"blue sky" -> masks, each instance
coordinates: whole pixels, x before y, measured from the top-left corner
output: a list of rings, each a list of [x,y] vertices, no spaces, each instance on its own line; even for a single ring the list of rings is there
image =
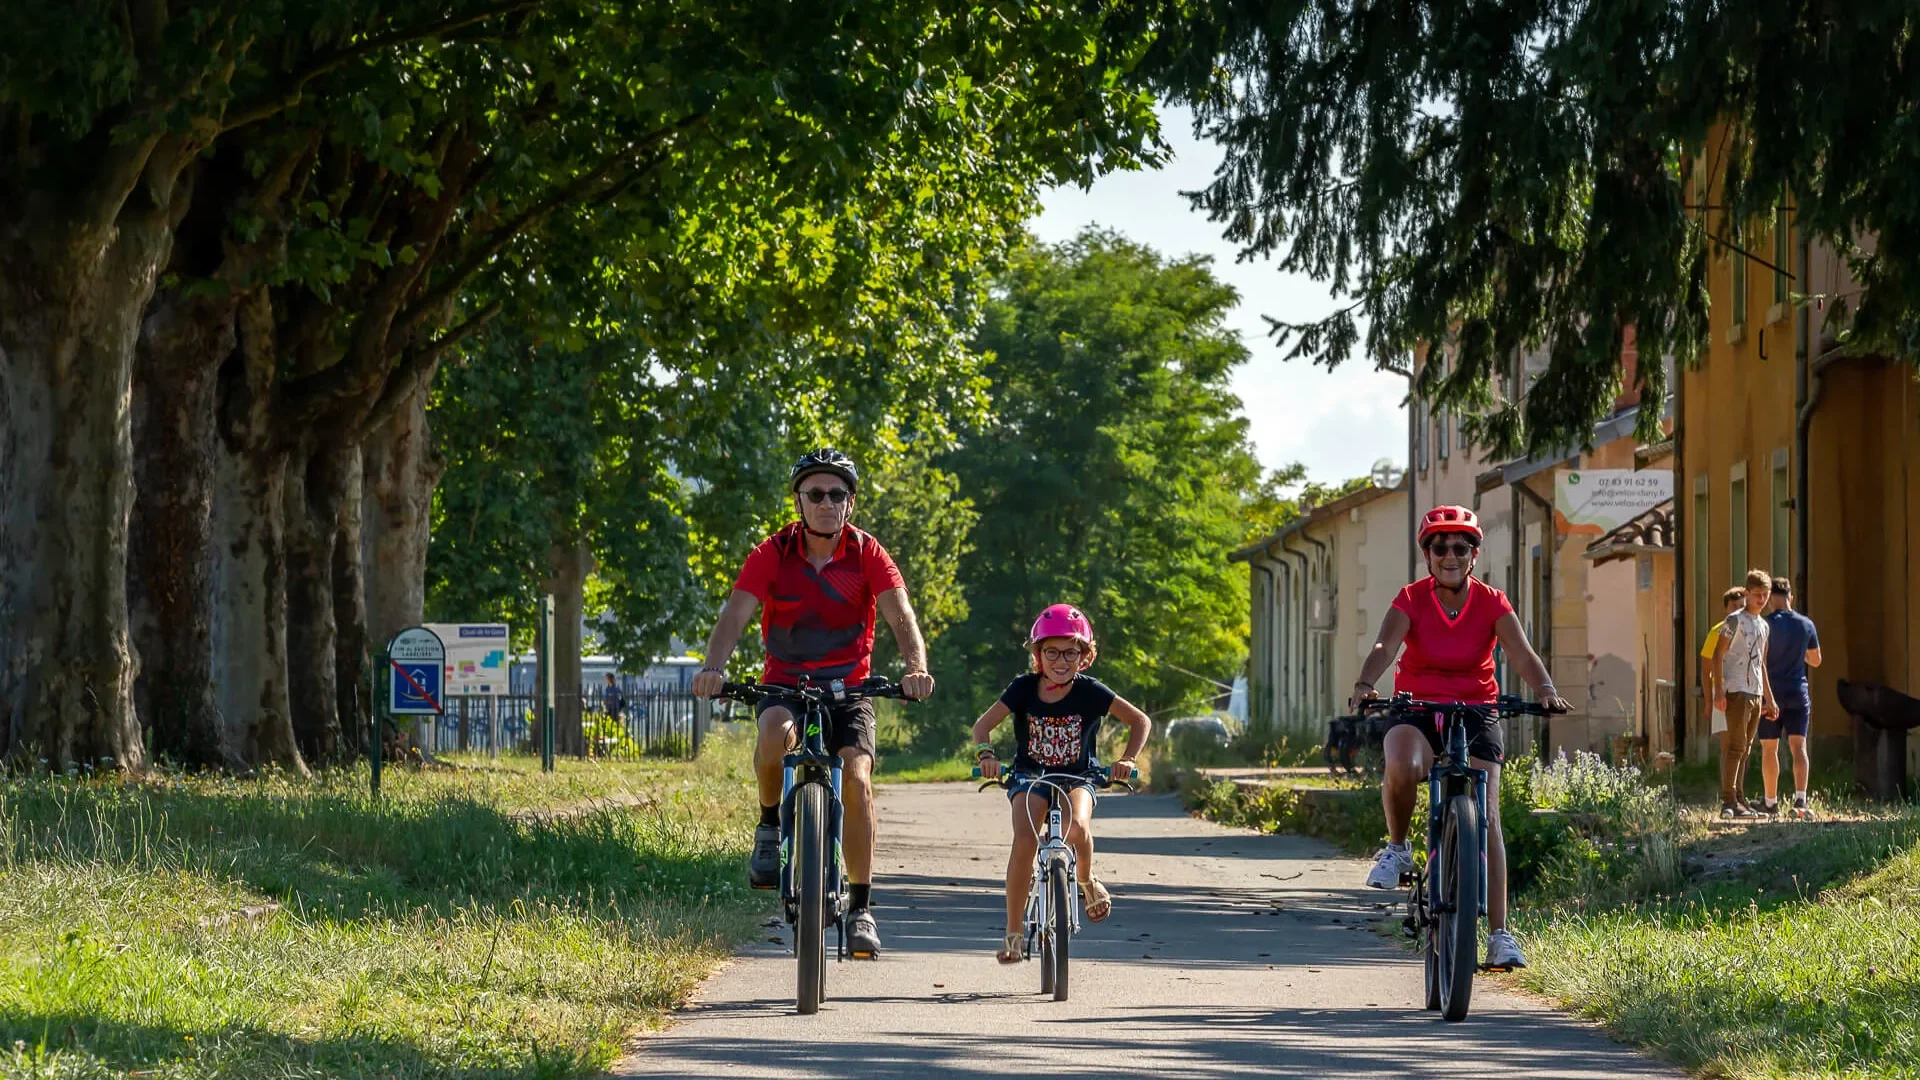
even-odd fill
[[[1383,456],[1403,465],[1406,455],[1405,378],[1379,374],[1358,358],[1333,373],[1304,361],[1286,362],[1266,334],[1262,314],[1299,322],[1322,316],[1335,308],[1326,286],[1305,276],[1284,274],[1268,261],[1235,263],[1236,250],[1203,215],[1192,210],[1178,192],[1205,187],[1222,155],[1213,144],[1195,139],[1188,111],[1168,108],[1161,111],[1164,134],[1175,150],[1174,160],[1158,171],[1109,174],[1084,191],[1071,185],[1044,193],[1042,213],[1029,224],[1039,238],[1052,243],[1068,239],[1091,223],[1106,227],[1169,254],[1196,253],[1213,257],[1213,272],[1238,290],[1241,300],[1228,319],[1253,356],[1237,373],[1233,384],[1251,421],[1250,431],[1261,461],[1270,468],[1300,460],[1313,480],[1335,481],[1365,474]]]

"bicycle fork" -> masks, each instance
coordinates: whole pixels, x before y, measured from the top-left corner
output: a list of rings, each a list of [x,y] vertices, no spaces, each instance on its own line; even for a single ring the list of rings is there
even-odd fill
[[[1429,838],[1427,848],[1429,864],[1442,848],[1442,809],[1449,797],[1445,791],[1445,781],[1449,776],[1463,773],[1471,783],[1478,814],[1477,830],[1481,855],[1480,875],[1482,884],[1478,916],[1487,916],[1488,846],[1489,824],[1487,814],[1487,787],[1485,770],[1469,768],[1456,773],[1444,773],[1437,767],[1429,776]],[[1433,915],[1442,913],[1438,898],[1429,896]]]

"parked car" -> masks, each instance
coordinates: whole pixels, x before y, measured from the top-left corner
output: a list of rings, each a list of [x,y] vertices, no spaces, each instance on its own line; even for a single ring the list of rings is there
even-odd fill
[[[1176,718],[1167,722],[1164,733],[1169,742],[1176,742],[1184,738],[1207,738],[1220,747],[1230,746],[1236,734],[1227,718],[1217,715],[1202,715]]]

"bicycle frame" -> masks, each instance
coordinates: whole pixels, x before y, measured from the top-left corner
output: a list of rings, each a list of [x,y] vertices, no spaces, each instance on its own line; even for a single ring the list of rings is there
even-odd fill
[[[1058,917],[1049,910],[1051,899],[1045,886],[1047,870],[1056,862],[1064,861],[1069,881],[1069,910],[1066,914],[1070,931],[1076,935],[1080,930],[1079,914],[1080,898],[1077,870],[1077,857],[1067,840],[1061,807],[1063,801],[1070,807],[1069,789],[1053,778],[1062,777],[1079,782],[1085,779],[1075,774],[1043,774],[1039,777],[1026,779],[1030,790],[1045,788],[1049,805],[1046,829],[1034,860],[1026,912],[1023,921],[1024,950],[1030,955],[1036,938],[1042,928]]]
[[[1468,711],[1477,711],[1468,706],[1459,706],[1449,709],[1432,711],[1436,729],[1445,732],[1446,748],[1437,758],[1428,775],[1429,805],[1427,851],[1430,859],[1439,848],[1445,824],[1444,806],[1451,797],[1459,792],[1461,782],[1469,783],[1478,809],[1480,850],[1485,853],[1488,833],[1486,770],[1472,767],[1466,734],[1465,715]],[[1477,916],[1486,917],[1487,867],[1483,854],[1479,869],[1481,899]],[[1436,905],[1431,914],[1447,914]]]
[[[837,959],[845,959],[846,939],[844,922],[846,897],[841,885],[843,819],[841,758],[825,749],[826,705],[808,698],[796,720],[801,724],[803,735],[801,747],[783,756],[783,781],[780,818],[781,846],[780,889],[784,915],[789,925],[797,924],[798,912],[792,870],[794,803],[802,786],[812,783],[824,784],[828,792],[828,862],[825,875],[830,918],[837,932]]]

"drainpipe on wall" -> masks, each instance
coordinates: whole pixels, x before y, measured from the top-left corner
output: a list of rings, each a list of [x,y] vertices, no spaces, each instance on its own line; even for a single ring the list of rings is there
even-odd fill
[[[1265,574],[1267,579],[1267,595],[1269,602],[1262,616],[1269,626],[1264,636],[1267,654],[1259,658],[1263,673],[1263,679],[1268,685],[1268,703],[1271,707],[1265,710],[1271,716],[1262,716],[1261,725],[1270,735],[1277,734],[1278,722],[1277,692],[1278,684],[1274,676],[1277,666],[1278,648],[1273,631],[1278,622],[1277,616],[1279,599],[1278,590],[1278,577],[1272,565],[1250,560],[1249,565]],[[1249,729],[1253,726],[1250,718]]]
[[[1686,619],[1687,567],[1686,521],[1683,510],[1689,511],[1688,498],[1691,489],[1686,480],[1684,427],[1685,411],[1685,371],[1677,363],[1674,375],[1674,424],[1672,436],[1674,457],[1673,508],[1669,538],[1674,557],[1674,575],[1672,584],[1673,656],[1673,752],[1676,765],[1686,759],[1688,709],[1691,699],[1688,676],[1694,653]]]
[[[1796,393],[1794,527],[1793,575],[1795,579],[1796,605],[1802,612],[1809,609],[1808,582],[1810,522],[1810,470],[1808,466],[1808,450],[1811,421],[1823,395],[1824,378],[1815,372],[1811,346],[1811,311],[1803,302],[1796,313]],[[1804,229],[1799,229],[1798,258],[1804,294],[1811,293],[1810,248]]]
[[[1306,589],[1310,579],[1308,554],[1288,546],[1294,537],[1295,533],[1289,533],[1280,541],[1284,553],[1298,558],[1300,562],[1296,570],[1294,591],[1297,599],[1295,608],[1296,648],[1293,655],[1295,662],[1292,683],[1296,697],[1304,713],[1307,699],[1306,662]]]
[[[1513,485],[1516,491],[1539,507],[1543,511],[1542,553],[1542,575],[1539,598],[1542,612],[1540,631],[1540,648],[1551,679],[1553,658],[1553,571],[1558,552],[1553,540],[1554,532],[1553,505],[1520,480]],[[1536,748],[1539,759],[1544,762],[1550,759],[1549,721],[1542,719]]]
[[[1331,687],[1314,687],[1321,666],[1314,654],[1315,650],[1310,645],[1307,651],[1310,668],[1309,684],[1314,699],[1310,707],[1323,717],[1332,714],[1331,703],[1324,700]],[[1327,545],[1308,534],[1302,532],[1301,536],[1318,551],[1317,560],[1321,571],[1320,578],[1322,582],[1331,585],[1331,567],[1329,563]],[[1312,642],[1312,631],[1308,629],[1308,641]],[[1322,650],[1328,647],[1328,643],[1320,642]]]
[[[1415,480],[1415,466],[1417,410],[1414,401],[1414,378],[1411,358],[1409,364],[1409,392],[1407,401],[1408,423],[1408,456],[1406,472],[1406,483],[1408,495],[1408,525],[1407,578],[1410,583],[1417,577],[1419,564],[1415,541],[1418,531],[1419,512]]]

